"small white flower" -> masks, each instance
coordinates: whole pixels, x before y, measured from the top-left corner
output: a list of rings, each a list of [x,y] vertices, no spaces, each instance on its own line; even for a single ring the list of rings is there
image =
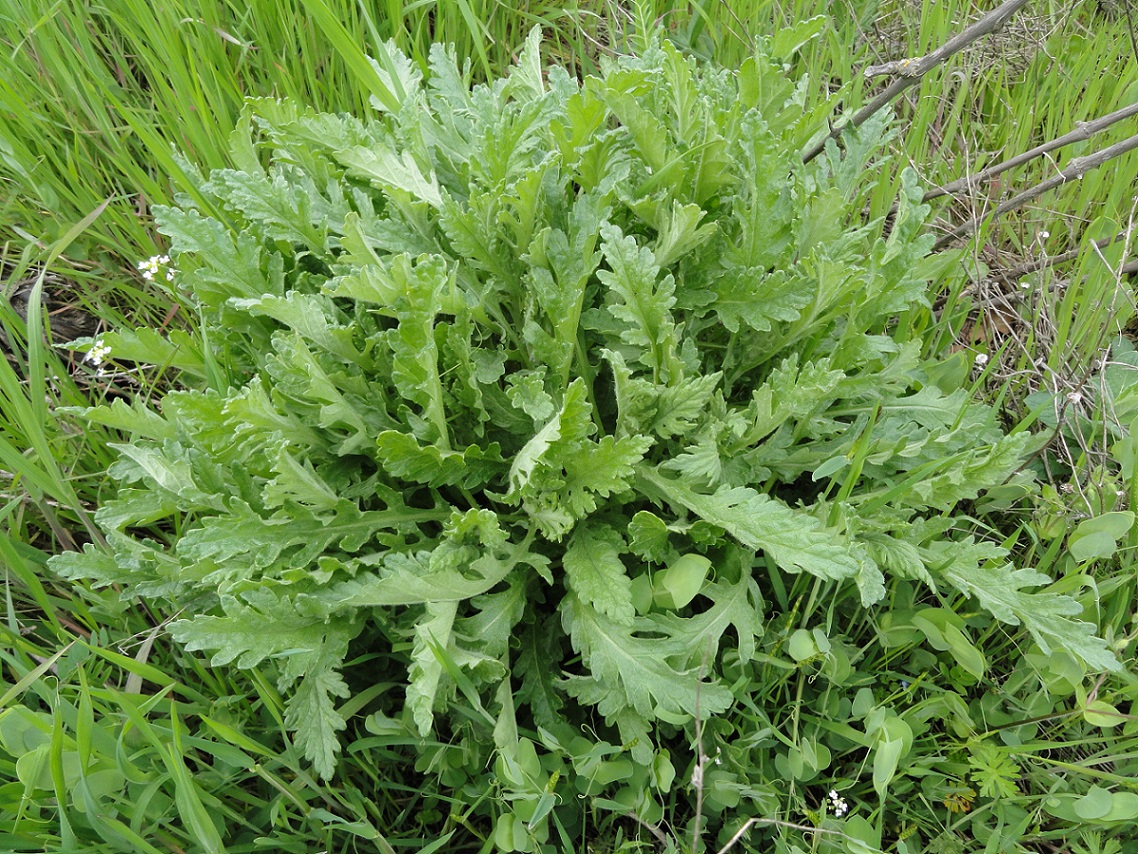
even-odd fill
[[[831,790],[828,794],[831,806],[836,817],[841,817],[848,811],[849,807],[845,800],[840,796],[836,790]]]
[[[1050,236],[1050,232],[1044,230],[1039,233],[1039,237],[1044,240],[1048,239]]]
[[[975,365],[982,366],[987,364],[989,360],[988,354],[984,353],[978,353],[975,358]]]
[[[1020,289],[1027,290],[1031,288],[1030,282],[1026,280],[1021,280],[1019,283]]]
[[[100,366],[107,358],[111,352],[110,346],[106,345],[103,339],[97,339],[84,357],[84,361],[91,363],[96,366]]]
[[[1080,404],[1083,400],[1083,395],[1077,391],[1072,391],[1065,396],[1069,403],[1076,405]]]
[[[156,275],[165,268],[164,273],[166,280],[172,282],[176,271],[170,266],[170,259],[167,254],[153,256],[138,263],[137,268],[140,272],[146,281],[153,281]]]

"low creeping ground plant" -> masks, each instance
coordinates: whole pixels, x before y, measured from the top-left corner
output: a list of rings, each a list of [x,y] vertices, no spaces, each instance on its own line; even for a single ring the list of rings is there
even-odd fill
[[[277,100],[251,100],[233,145],[235,167],[199,177],[197,194],[155,215],[203,325],[199,357],[168,354],[187,382],[156,405],[116,403],[84,414],[128,434],[111,472],[119,490],[96,514],[109,546],[55,557],[52,567],[182,611],[169,633],[214,663],[270,672],[286,699],[285,725],[321,777],[333,776],[342,746],[367,735],[420,745],[420,768],[457,790],[492,761],[497,788],[495,843],[505,850],[532,850],[581,821],[577,796],[597,796],[653,825],[692,747],[695,718],[710,725],[743,702],[762,714],[761,670],[789,674],[855,653],[796,620],[788,585],[810,578],[812,603],[846,590],[866,614],[895,586],[968,597],[1002,623],[1023,626],[1041,652],[1065,651],[1093,670],[1119,666],[1072,597],[1032,589],[1049,579],[1009,563],[1004,547],[972,536],[959,505],[1014,477],[1037,442],[1028,432],[1003,432],[992,409],[932,380],[920,344],[899,331],[897,315],[926,307],[931,244],[914,172],[902,172],[895,219],[865,221],[862,208],[874,182],[891,179],[876,161],[888,120],[875,118],[806,166],[797,155],[826,121],[804,107],[805,93],[762,50],[735,73],[700,67],[664,42],[580,82],[540,63],[536,34],[507,78],[472,88],[452,54],[436,46],[427,75],[392,48],[374,71],[396,99],[368,118],[323,114]],[[910,725],[859,694],[874,787],[882,795],[913,738]],[[748,796],[713,762],[700,771],[708,809],[723,811]],[[827,748],[800,744],[781,756],[789,778],[806,780],[830,761]],[[346,720],[344,701],[377,682],[392,686]],[[831,792],[828,821],[855,821]],[[955,623],[935,636],[971,650]]]

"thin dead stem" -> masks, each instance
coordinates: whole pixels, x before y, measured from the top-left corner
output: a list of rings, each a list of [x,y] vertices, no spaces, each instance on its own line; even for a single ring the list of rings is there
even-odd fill
[[[702,834],[703,801],[704,797],[704,777],[706,765],[709,758],[703,750],[703,726],[701,710],[701,686],[711,652],[710,644],[705,652],[701,663],[696,685],[695,708],[695,722],[696,764],[692,774],[692,783],[696,791],[696,809],[693,823],[692,840],[692,852],[696,851]]]
[[[1085,156],[1073,158],[1065,168],[1050,178],[1041,182],[998,205],[986,218],[975,217],[957,226],[941,237],[934,246],[934,252],[941,249],[960,238],[974,233],[985,220],[990,221],[1035,199],[1047,192],[1071,181],[1079,179],[1088,172],[1112,160],[1138,148],[1138,133],[1113,145]]]
[[[927,55],[917,59],[905,59],[889,64],[889,72],[895,75],[894,81],[868,104],[860,110],[847,122],[833,128],[830,133],[801,155],[803,163],[809,163],[823,151],[828,140],[839,138],[844,129],[858,127],[908,89],[919,84],[924,75],[980,38],[1000,30],[1018,10],[1027,4],[1030,0],[1008,0],[1000,6]]]
[[[716,854],[725,854],[755,825],[759,824],[780,826],[812,833],[838,836],[848,839],[852,838],[840,831],[806,825],[802,825],[774,819],[757,818],[753,817],[748,820],[724,846]]]
[[[1019,166],[1043,155],[1079,141],[1083,141],[1117,123],[1138,114],[1138,102],[1129,106],[1088,122],[1077,122],[1074,130],[1021,154],[945,185],[931,189],[923,196],[922,201],[926,202],[945,195],[953,195],[962,191],[974,191],[986,181],[1004,172]],[[895,212],[896,205],[889,212]]]
[[[1077,258],[1083,252],[1080,247],[1052,256],[1045,255],[1037,259],[997,273],[998,277],[1005,281],[1013,282],[1025,275],[1058,265]],[[1094,242],[1094,246],[1100,250],[1127,238],[1127,232],[1121,232],[1112,237],[1099,240]],[[1127,264],[1121,268],[1121,272],[1125,273]]]

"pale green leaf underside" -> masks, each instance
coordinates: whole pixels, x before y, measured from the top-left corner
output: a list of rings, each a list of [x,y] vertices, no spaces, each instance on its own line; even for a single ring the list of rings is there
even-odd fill
[[[425,615],[415,626],[410,681],[406,693],[406,703],[410,709],[419,734],[425,737],[431,732],[434,716],[434,707],[443,671],[443,665],[435,649],[445,650],[450,642],[453,625],[457,610],[457,602],[429,602]]]
[[[333,776],[337,755],[342,748],[338,733],[347,727],[346,721],[336,708],[334,698],[344,699],[350,696],[350,690],[338,671],[328,668],[314,669],[301,678],[286,710],[285,724],[295,732],[296,744],[311,762],[319,775],[326,780]]]
[[[527,541],[510,547],[508,554],[501,558],[487,551],[462,567],[448,565],[432,568],[430,552],[419,552],[406,555],[392,552],[383,562],[383,571],[379,574],[363,574],[352,580],[336,584],[313,596],[332,610],[410,605],[470,599],[488,591],[504,579],[518,564],[543,565],[545,559],[529,552]]]
[[[637,469],[638,480],[651,492],[694,513],[701,518],[724,529],[745,546],[768,553],[781,568],[793,572],[804,571],[823,578],[837,580],[856,577],[862,566],[839,536],[825,529],[816,518],[801,510],[795,510],[776,500],[746,487],[721,487],[713,494],[698,493],[679,482],[643,466]]]
[[[601,714],[612,717],[630,709],[647,721],[662,716],[669,719],[692,717],[700,710],[705,714],[718,714],[733,702],[731,692],[721,684],[702,681],[700,664],[673,666],[667,658],[674,655],[686,659],[694,653],[679,639],[637,636],[633,631],[653,632],[654,624],[647,620],[637,621],[631,629],[606,617],[570,593],[562,602],[562,619],[591,674],[587,676],[568,677],[565,684],[569,693],[597,707]]]
[[[620,557],[625,548],[624,543],[618,532],[607,525],[586,525],[576,528],[563,559],[563,563],[569,585],[583,601],[621,625],[631,626],[634,612],[631,602],[631,583]]]
[[[1051,580],[1047,576],[1027,568],[1014,568],[1004,560],[1006,554],[999,548],[970,541],[960,542],[936,542],[929,549],[930,563],[938,573],[966,595],[972,596],[997,619],[1012,625],[1024,625],[1045,654],[1055,650],[1064,650],[1078,656],[1091,668],[1097,670],[1120,671],[1121,665],[1105,641],[1096,635],[1093,624],[1076,619],[1084,610],[1073,597],[1042,591],[1033,593],[1023,589],[1049,584]]]

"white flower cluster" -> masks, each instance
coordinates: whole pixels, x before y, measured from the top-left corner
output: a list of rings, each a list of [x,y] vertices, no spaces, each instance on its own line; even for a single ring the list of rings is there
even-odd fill
[[[99,339],[94,342],[91,348],[84,357],[84,361],[92,363],[96,366],[100,366],[111,353],[110,345],[106,345],[103,339]]]
[[[831,807],[836,817],[841,817],[848,812],[849,807],[846,801],[840,796],[836,790],[831,790],[828,794]]]
[[[165,279],[169,282],[173,281],[176,270],[170,266],[170,258],[166,254],[153,256],[137,264],[137,268],[140,272],[145,280],[152,281],[165,268]]]
[[[100,338],[95,341],[84,357],[83,361],[93,364],[97,369],[97,375],[101,377],[107,375],[107,370],[103,367],[103,363],[109,356],[111,352],[111,347]]]

